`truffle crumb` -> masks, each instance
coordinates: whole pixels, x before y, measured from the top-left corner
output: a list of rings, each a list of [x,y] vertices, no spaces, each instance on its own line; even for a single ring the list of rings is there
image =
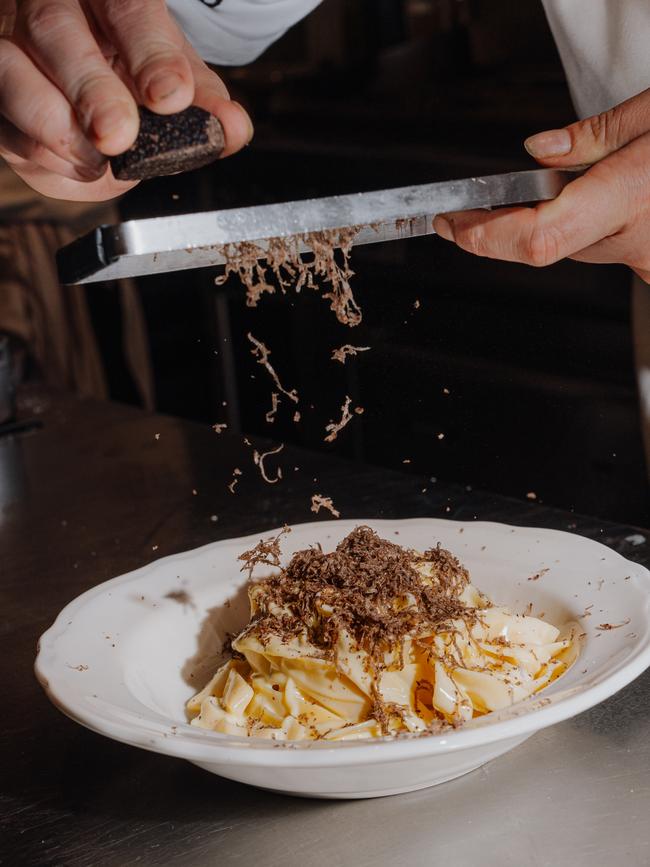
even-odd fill
[[[623,622],[617,624],[605,623],[600,624],[595,628],[600,631],[609,631],[615,629],[620,628],[627,625],[631,622],[631,618],[627,617]]]
[[[537,581],[547,573],[550,571],[548,567],[542,569],[538,572],[528,577],[527,581]]]
[[[332,360],[337,361],[344,365],[348,356],[356,356],[360,352],[370,351],[371,347],[367,346],[354,346],[350,344],[345,344],[332,352]]]
[[[332,499],[330,497],[326,497],[319,494],[313,494],[311,500],[311,511],[318,514],[321,508],[327,509],[336,518],[340,518],[340,512],[334,507]]]
[[[231,481],[227,486],[231,493],[235,494],[234,493],[240,477],[242,476],[242,471],[238,468],[233,469],[233,477]]]

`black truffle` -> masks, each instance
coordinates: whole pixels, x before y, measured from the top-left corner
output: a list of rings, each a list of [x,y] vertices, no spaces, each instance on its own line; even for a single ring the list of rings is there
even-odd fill
[[[119,180],[140,180],[192,170],[208,164],[220,156],[224,148],[224,136],[222,127],[218,119],[199,107],[192,106],[181,112],[170,115],[155,114],[144,107],[140,107],[140,129],[134,145],[124,153],[110,158],[113,175]]]

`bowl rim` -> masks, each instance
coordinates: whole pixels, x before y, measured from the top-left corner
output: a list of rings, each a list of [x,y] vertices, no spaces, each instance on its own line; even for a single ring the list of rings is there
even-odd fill
[[[91,701],[61,679],[57,680],[56,641],[69,629],[69,622],[91,601],[118,586],[136,581],[165,564],[203,556],[208,549],[255,543],[259,538],[279,532],[279,528],[259,531],[246,536],[221,539],[199,547],[160,558],[132,571],[100,583],[78,595],[61,610],[52,624],[39,638],[34,666],[35,675],[52,703],[68,717],[96,732],[125,743],[168,755],[203,763],[315,768],[390,762],[481,747],[503,740],[526,737],[541,729],[575,716],[618,692],[650,666],[650,571],[596,540],[562,530],[490,521],[461,521],[424,516],[415,518],[393,519],[366,518],[308,522],[289,525],[307,532],[325,533],[332,528],[340,531],[342,526],[367,524],[378,527],[421,523],[481,527],[492,530],[570,538],[575,546],[596,546],[604,556],[625,565],[625,570],[647,584],[648,598],[644,611],[644,631],[638,633],[633,653],[592,684],[588,678],[574,686],[547,696],[543,692],[502,711],[497,711],[455,730],[438,734],[390,736],[366,741],[318,742],[279,742],[228,735],[199,729],[163,716],[142,704],[143,715],[115,706]],[[119,677],[120,666],[115,662],[115,673]]]

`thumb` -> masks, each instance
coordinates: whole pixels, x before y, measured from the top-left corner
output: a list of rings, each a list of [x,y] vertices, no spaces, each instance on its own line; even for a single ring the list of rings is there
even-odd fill
[[[562,129],[550,130],[539,133],[525,140],[524,145],[527,151],[536,159],[545,165],[561,167],[593,164],[650,130],[650,88],[605,112],[574,123]]]

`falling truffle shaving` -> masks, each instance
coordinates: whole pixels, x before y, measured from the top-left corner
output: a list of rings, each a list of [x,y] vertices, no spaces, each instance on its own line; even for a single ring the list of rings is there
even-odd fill
[[[326,497],[320,494],[313,494],[311,500],[311,511],[318,514],[321,508],[325,508],[336,518],[340,518],[340,512],[335,508],[332,500],[330,497]]]
[[[330,308],[342,324],[354,327],[361,322],[362,313],[354,298],[349,282],[354,273],[349,266],[350,251],[360,227],[351,227],[346,229],[324,231],[268,239],[263,247],[253,242],[229,243],[218,248],[225,260],[225,273],[214,281],[219,285],[223,285],[231,274],[237,274],[246,289],[248,306],[256,306],[262,294],[275,292],[278,287],[283,293],[292,288],[299,293],[303,287],[317,290],[321,281],[327,289],[322,296],[330,302]],[[275,284],[269,280],[275,276]],[[308,252],[303,255],[304,247]]]
[[[251,353],[256,359],[258,363],[264,367],[272,378],[279,391],[295,403],[298,403],[299,399],[297,391],[293,389],[289,391],[283,387],[275,370],[269,360],[271,353],[269,349],[249,332],[247,335],[248,340],[254,345]]]
[[[336,361],[345,364],[347,357],[351,356],[355,356],[359,353],[368,351],[372,348],[368,346],[356,346],[349,344],[345,344],[334,350],[333,350],[331,358]]]
[[[344,403],[341,407],[341,419],[337,422],[330,421],[325,427],[327,434],[324,438],[324,442],[333,442],[337,437],[339,433],[352,419],[352,415],[350,411],[351,398],[347,395]]]
[[[259,469],[263,480],[269,484],[274,484],[282,479],[282,471],[279,466],[275,478],[270,478],[267,473],[264,462],[267,457],[273,455],[277,454],[284,449],[284,443],[275,448],[264,453],[261,453],[255,450],[253,456],[254,463]]]

